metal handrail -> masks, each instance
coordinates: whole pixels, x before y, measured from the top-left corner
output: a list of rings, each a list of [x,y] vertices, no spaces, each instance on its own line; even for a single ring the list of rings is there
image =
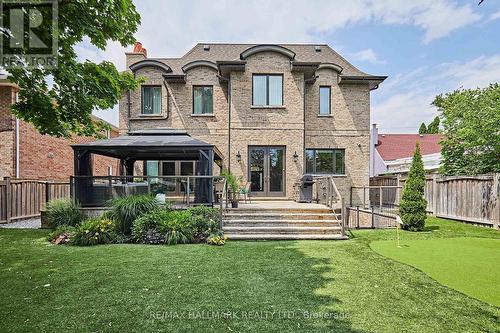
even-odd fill
[[[334,192],[337,200],[335,201],[338,202],[340,198],[341,208],[341,230],[342,236],[345,236],[345,211],[344,200],[339,191],[333,179],[333,177],[328,177],[329,179],[329,183],[333,191],[329,191],[330,193],[330,206],[334,212],[335,214],[335,211],[333,207],[333,197],[332,192]]]

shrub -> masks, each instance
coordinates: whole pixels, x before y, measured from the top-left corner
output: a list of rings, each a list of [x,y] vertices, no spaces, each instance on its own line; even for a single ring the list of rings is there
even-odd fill
[[[142,243],[157,244],[165,243],[165,237],[160,234],[159,230],[161,221],[165,220],[170,218],[170,212],[163,210],[156,210],[149,213],[145,214],[138,218],[133,222],[132,231],[132,235],[135,240]]]
[[[130,234],[133,221],[145,214],[152,211],[158,210],[160,207],[159,203],[156,198],[150,195],[138,195],[136,196],[129,196],[116,199],[111,202],[111,209],[109,215],[109,217],[115,221],[118,231],[126,235]]]
[[[49,234],[50,235],[46,238],[51,242],[57,244],[68,244],[71,240],[73,236],[76,231],[75,227],[66,225],[61,225],[56,228],[56,230]]]
[[[194,238],[196,242],[205,242],[207,238],[210,234],[215,232],[219,230],[219,210],[217,209],[204,206],[197,206],[192,208],[188,209],[192,216],[190,223],[194,233]]]
[[[70,244],[82,246],[89,246],[93,245],[110,243],[114,242],[116,238],[115,226],[112,220],[100,218],[89,218],[76,228],[76,231]]]
[[[224,233],[216,233],[209,235],[207,239],[207,243],[211,245],[215,245],[220,246],[224,245],[227,238],[227,237],[222,234]]]
[[[426,210],[427,202],[424,197],[425,179],[425,173],[418,142],[417,142],[410,171],[403,190],[402,198],[400,204],[400,212],[403,223],[403,229],[414,231],[423,230],[426,218]]]
[[[161,221],[159,232],[166,234],[166,244],[170,245],[179,244],[184,244],[193,242],[194,238],[193,230],[191,224],[191,219],[192,217],[190,211],[173,211],[168,213],[171,215],[168,219]]]
[[[188,211],[173,211],[159,210],[144,215],[134,221],[132,231],[134,238],[139,242],[153,244],[160,244],[164,243],[170,245],[182,243],[189,243],[193,241],[194,237],[193,227],[191,225],[191,213]]]
[[[46,213],[47,221],[50,226],[54,228],[64,225],[75,226],[79,224],[84,218],[84,215],[82,214],[80,205],[75,203],[70,200],[64,199],[57,199],[49,202],[46,207]]]

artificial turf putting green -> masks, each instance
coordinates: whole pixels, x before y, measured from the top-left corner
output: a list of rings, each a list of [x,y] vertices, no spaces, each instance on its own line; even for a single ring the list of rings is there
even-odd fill
[[[444,238],[442,239],[412,240],[402,241],[399,249],[394,241],[376,241],[371,244],[371,248],[382,255],[418,268],[439,282],[445,285],[478,299],[500,307],[500,292],[498,288],[500,284],[500,240],[484,238]]]

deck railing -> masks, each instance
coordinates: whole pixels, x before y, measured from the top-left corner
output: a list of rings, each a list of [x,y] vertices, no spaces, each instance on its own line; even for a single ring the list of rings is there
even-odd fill
[[[225,179],[220,176],[194,176],[74,176],[70,179],[72,198],[80,203],[84,207],[106,207],[112,199],[131,195],[146,194],[151,194],[156,196],[162,202],[169,202],[175,205],[185,206],[198,205],[206,205],[213,206],[221,200],[224,185],[222,185]]]
[[[340,220],[339,220],[341,228],[342,236],[346,236],[346,232],[345,209],[344,200],[339,191],[332,176],[326,176],[324,177],[315,177],[316,189],[316,197],[319,202],[325,204],[330,207],[335,215],[340,214]]]

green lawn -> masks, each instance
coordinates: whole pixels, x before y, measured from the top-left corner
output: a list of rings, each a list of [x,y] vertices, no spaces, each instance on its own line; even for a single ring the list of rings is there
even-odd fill
[[[406,263],[420,269],[436,280],[443,284],[496,306],[500,306],[500,240],[483,238],[450,238],[446,239],[410,240],[403,241],[398,249],[395,241],[379,241],[371,243],[372,249],[381,254],[401,262]]]
[[[372,241],[394,239],[395,230],[357,231],[349,241],[310,241],[228,242],[223,248],[203,245],[154,246],[140,245],[115,245],[84,248],[51,245],[45,241],[47,230],[12,230],[0,229],[0,332],[267,332],[498,332],[500,309],[443,285],[417,269],[374,252],[369,245]],[[500,232],[437,219],[429,219],[428,232],[416,233],[402,232],[402,241],[459,237],[500,238]]]

